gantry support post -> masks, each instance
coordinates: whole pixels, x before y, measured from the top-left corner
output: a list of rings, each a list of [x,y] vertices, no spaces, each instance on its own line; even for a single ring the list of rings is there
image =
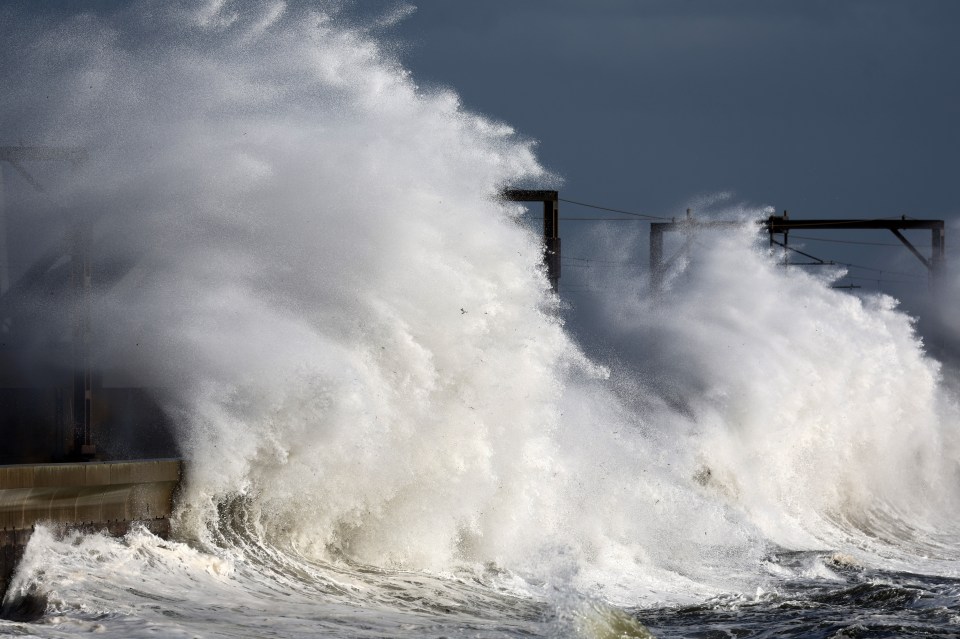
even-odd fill
[[[943,275],[945,259],[945,228],[941,226],[932,229],[932,247],[931,270],[935,281],[939,280]]]
[[[72,303],[74,307],[72,384],[71,401],[72,451],[70,456],[81,459],[91,459],[95,454],[91,429],[92,372],[91,367],[91,321],[90,316],[91,276],[89,244],[91,240],[89,222],[85,215],[75,222],[70,241]],[[76,147],[2,146],[0,151],[0,162],[8,162],[36,191],[43,192],[43,187],[23,166],[23,162],[68,162],[75,172],[89,159],[85,149]],[[0,278],[0,288],[9,288],[7,264],[0,264],[4,271]]]
[[[789,229],[783,229],[783,265],[786,269],[789,263]],[[784,209],[783,215],[783,219],[786,220],[788,219],[788,211]]]
[[[770,234],[772,243],[775,232],[785,234],[792,229],[815,230],[862,229],[879,229],[891,231],[924,265],[929,271],[932,282],[936,282],[942,274],[945,257],[945,220],[918,220],[902,218],[898,220],[880,219],[831,219],[789,220],[785,213],[783,217],[770,216],[765,223]],[[931,230],[931,257],[928,259],[900,232],[904,230]]]
[[[667,271],[680,255],[689,258],[691,252],[695,233],[702,230],[736,228],[744,226],[745,222],[733,221],[699,221],[692,217],[692,211],[687,208],[686,217],[683,221],[661,222],[650,222],[650,287],[652,292],[656,294],[662,290]],[[664,259],[664,246],[663,235],[668,232],[682,232],[684,236],[684,243],[680,251],[668,259]]]
[[[90,229],[84,220],[80,220],[75,228],[71,251],[71,276],[73,292],[73,302],[76,306],[73,337],[74,351],[72,417],[73,427],[73,456],[85,459],[93,458],[96,451],[92,439],[91,414],[92,387],[91,352],[91,267],[89,246],[90,240]]]
[[[543,260],[551,286],[554,292],[558,292],[558,283],[561,271],[561,249],[559,233],[558,191],[552,190],[532,190],[506,189],[501,193],[504,200],[519,202],[543,202]]]
[[[673,223],[665,223],[653,222],[650,226],[650,285],[652,291],[660,291],[662,287],[665,274],[665,269],[663,257],[663,234],[666,227]]]

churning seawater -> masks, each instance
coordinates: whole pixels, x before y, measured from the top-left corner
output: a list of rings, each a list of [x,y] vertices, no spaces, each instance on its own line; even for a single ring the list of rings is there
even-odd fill
[[[171,541],[138,530],[121,539],[36,532],[9,597],[32,590],[47,596],[46,613],[35,623],[0,622],[0,633],[51,638],[88,630],[113,636],[256,637],[615,637],[656,636],[956,636],[960,615],[958,407],[937,362],[926,355],[911,320],[886,296],[858,297],[830,288],[831,275],[784,271],[746,230],[720,236],[676,269],[662,295],[635,292],[590,300],[609,349],[586,355],[559,319],[566,313],[541,272],[539,240],[523,222],[524,210],[495,197],[505,185],[558,183],[537,162],[530,143],[506,126],[465,110],[451,91],[422,89],[374,37],[403,11],[362,24],[346,19],[340,3],[140,2],[95,13],[39,12],[29,5],[0,9],[3,55],[0,130],[17,141],[86,147],[91,158],[84,170],[55,176],[44,197],[27,202],[37,220],[88,215],[96,255],[123,275],[95,292],[99,366],[150,385],[176,422],[187,470]],[[628,237],[611,238],[610,255],[638,250]],[[724,211],[750,220],[760,211]]]

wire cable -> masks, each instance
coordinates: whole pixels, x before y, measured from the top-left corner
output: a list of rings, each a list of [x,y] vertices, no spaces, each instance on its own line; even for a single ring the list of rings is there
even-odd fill
[[[558,198],[558,200],[567,203],[594,209],[634,216],[642,218],[672,221],[672,218],[639,213],[625,210],[612,208],[563,198]]]
[[[798,235],[790,235],[791,238],[801,239],[811,241],[846,244],[895,247],[906,248],[902,243],[894,243],[872,242],[863,241],[841,240],[820,238]]]
[[[891,274],[920,279],[925,279],[929,276],[915,273],[905,272],[859,265],[851,263],[837,261],[833,263],[854,268],[873,271],[880,273],[891,273]]]
[[[915,285],[916,283],[911,281],[882,278],[857,276],[845,275],[843,279],[852,279],[872,282],[891,283],[896,284]]]
[[[594,218],[586,217],[569,217],[561,216],[558,218],[562,221],[619,221],[642,222],[649,222],[649,220],[634,218],[604,218],[592,217]]]
[[[775,240],[770,240],[776,245],[782,247],[787,250],[789,250],[814,260],[821,264],[829,264],[832,263],[822,259],[789,246],[789,245],[779,242]]]
[[[885,272],[897,275],[922,279],[927,277],[919,274],[865,266],[847,262],[832,260],[824,260],[774,240],[774,244],[783,248],[800,254],[811,259],[818,260],[818,263],[824,265],[836,265],[873,271],[881,273]]]
[[[640,263],[618,260],[607,260],[592,258],[586,258],[562,255],[561,260],[573,260],[583,262],[590,262],[620,265],[637,265]]]

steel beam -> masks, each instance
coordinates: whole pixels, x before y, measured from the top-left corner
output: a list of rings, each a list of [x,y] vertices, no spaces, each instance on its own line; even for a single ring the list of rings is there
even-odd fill
[[[945,220],[928,219],[920,220],[903,218],[899,219],[830,219],[795,220],[785,216],[770,216],[765,223],[771,237],[776,233],[786,234],[793,229],[820,230],[852,229],[863,230],[875,229],[891,231],[924,265],[935,280],[942,274],[945,257]],[[900,231],[905,230],[931,230],[931,257],[927,260]]]
[[[76,315],[74,319],[74,364],[71,407],[73,431],[72,441],[73,445],[72,457],[82,459],[92,459],[95,453],[91,429],[92,374],[90,367],[90,352],[91,328],[90,313],[91,279],[88,220],[83,216],[76,224],[71,251],[71,278]],[[42,185],[22,166],[21,162],[69,162],[75,172],[90,158],[83,147],[11,146],[0,146],[0,162],[8,162],[34,189],[43,192]],[[7,264],[0,264],[4,271],[0,279],[0,296],[6,292],[9,285]]]
[[[507,189],[500,194],[504,200],[519,202],[543,202],[543,260],[546,267],[548,278],[555,293],[558,291],[558,282],[561,271],[561,249],[559,233],[558,191],[552,190],[539,190]]]
[[[680,221],[664,222],[651,222],[650,227],[650,278],[651,290],[655,292],[661,290],[667,270],[680,254],[675,254],[669,260],[664,260],[663,247],[663,234],[669,232],[685,232],[688,236],[681,252],[689,252],[692,239],[689,235],[698,230],[705,230],[743,227],[750,222],[730,221],[699,221],[690,217],[690,210],[688,209],[686,218]]]
[[[819,219],[799,220],[788,218],[784,216],[770,216],[765,224],[773,233],[782,233],[786,230],[803,229],[807,230],[814,229],[882,229],[887,230],[894,228],[901,230],[922,229],[943,229],[945,225],[943,220],[923,220],[901,219],[892,220],[874,219]]]

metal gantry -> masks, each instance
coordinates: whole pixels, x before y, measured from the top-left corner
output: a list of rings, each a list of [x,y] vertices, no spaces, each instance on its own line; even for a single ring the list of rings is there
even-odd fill
[[[897,219],[791,219],[785,210],[782,216],[771,215],[767,219],[756,222],[769,234],[770,246],[783,246],[785,255],[788,249],[817,260],[818,264],[830,264],[789,246],[789,232],[794,229],[811,230],[861,230],[878,229],[891,231],[928,270],[932,282],[936,282],[943,273],[945,258],[945,221],[940,219],[909,219],[905,216]],[[689,253],[693,234],[696,230],[742,227],[751,223],[742,221],[700,221],[692,217],[688,208],[686,218],[679,221],[650,223],[650,275],[651,289],[656,292],[662,289],[665,274],[678,257]],[[931,230],[931,254],[929,259],[901,233],[908,230]],[[663,235],[668,232],[680,232],[686,236],[680,252],[665,260],[663,252]]]
[[[91,459],[97,453],[92,440],[91,423],[92,379],[90,346],[91,336],[90,307],[91,285],[91,268],[89,248],[89,230],[82,216],[74,225],[70,244],[71,278],[75,308],[73,324],[73,362],[71,403],[72,443],[72,458]],[[88,152],[80,147],[12,146],[0,146],[0,162],[6,162],[38,192],[43,192],[43,186],[26,168],[22,163],[31,162],[68,162],[73,170],[78,170],[88,159]],[[5,230],[5,213],[0,202],[0,300],[10,292],[9,267],[7,256],[7,240]]]
[[[652,222],[650,229],[650,272],[651,290],[658,291],[662,288],[666,273],[679,257],[688,255],[691,248],[694,232],[698,230],[732,228],[742,227],[746,223],[739,221],[703,221],[692,218],[691,209],[687,209],[685,218],[680,221],[664,222]],[[681,232],[684,236],[684,243],[681,251],[664,261],[663,250],[663,235],[668,232]]]
[[[518,202],[543,202],[543,260],[547,271],[547,275],[554,292],[558,292],[558,281],[560,277],[561,251],[559,232],[559,201],[558,190],[537,190],[505,189],[501,195],[504,200]]]
[[[915,255],[928,270],[933,280],[942,274],[945,257],[945,220],[927,219],[907,219],[905,215],[899,219],[820,219],[797,220],[790,219],[786,211],[782,216],[771,216],[763,223],[770,237],[771,246],[778,245],[788,248],[789,231],[797,229],[806,230],[860,230],[875,229],[888,230]],[[901,232],[907,230],[931,230],[931,255],[929,259],[922,254]],[[782,235],[784,242],[778,242],[774,237],[778,234]]]

